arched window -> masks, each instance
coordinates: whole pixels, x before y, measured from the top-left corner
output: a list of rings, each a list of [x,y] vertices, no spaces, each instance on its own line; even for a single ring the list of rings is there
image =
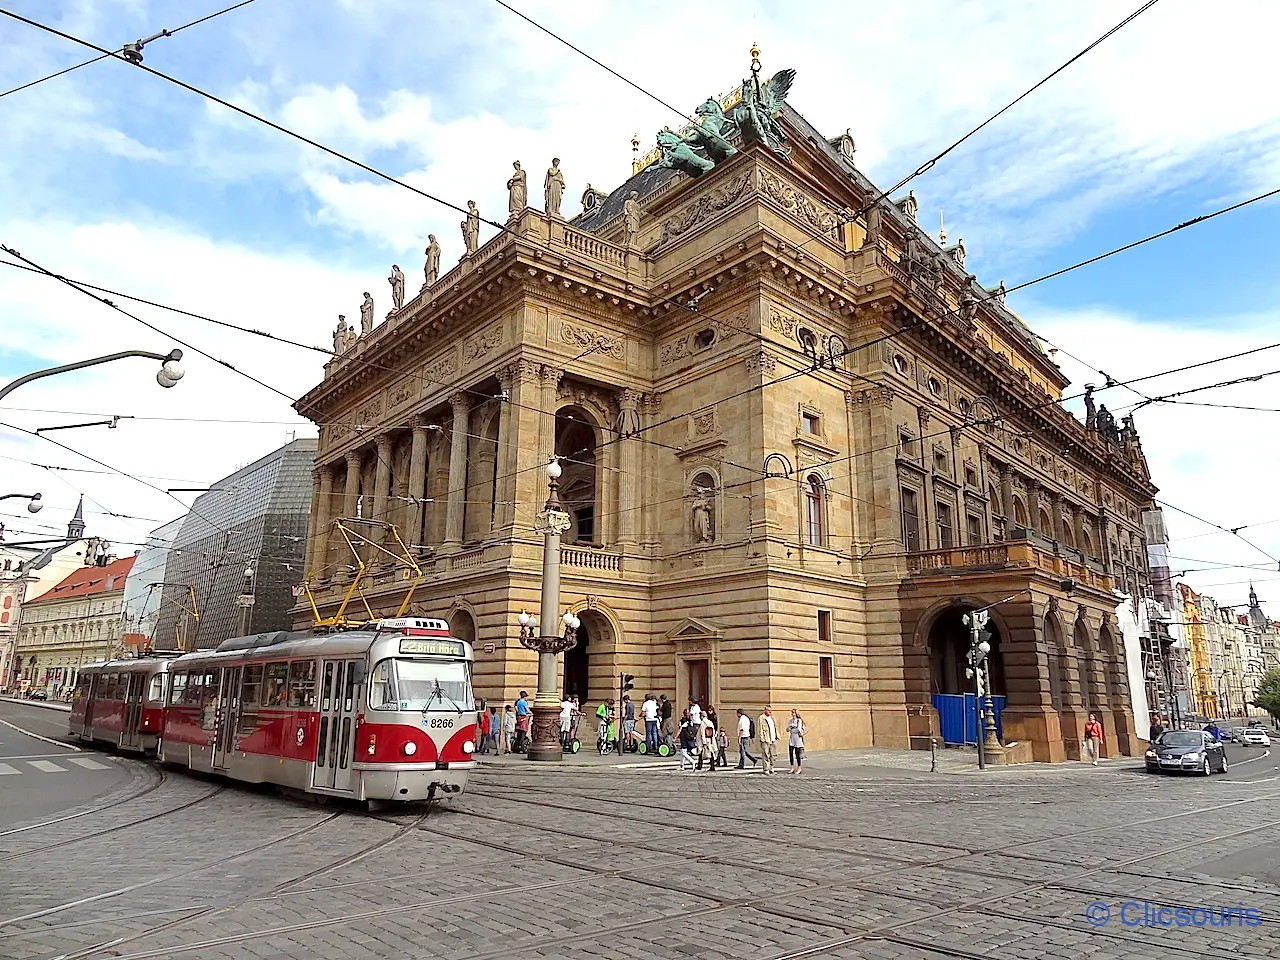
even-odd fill
[[[808,478],[805,488],[805,517],[806,539],[809,544],[817,546],[825,546],[826,531],[825,514],[826,503],[825,486],[821,478],[815,474]]]
[[[1095,555],[1091,538],[1089,533],[1087,527],[1082,527],[1080,548],[1087,558]]]
[[[1062,539],[1065,545],[1072,548],[1076,548],[1077,544],[1072,521],[1070,517],[1064,517],[1062,533]]]
[[[1014,521],[1015,525],[1025,528],[1029,523],[1027,511],[1025,506],[1021,499],[1015,496],[1013,505]]]
[[[1054,535],[1054,529],[1049,513],[1042,508],[1039,511],[1038,517],[1041,535],[1052,538]]]

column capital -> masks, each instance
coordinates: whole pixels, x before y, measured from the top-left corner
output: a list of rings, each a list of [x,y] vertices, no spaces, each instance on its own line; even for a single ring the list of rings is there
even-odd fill
[[[542,365],[539,372],[540,378],[544,385],[548,385],[555,389],[558,386],[565,373],[563,369],[547,365]]]
[[[638,409],[643,396],[641,392],[631,388],[624,388],[617,393],[617,401],[621,409],[626,410],[634,410]]]
[[[391,431],[387,430],[380,433],[375,436],[374,441],[380,455],[385,451],[389,451],[394,441],[394,437]]]
[[[531,360],[525,359],[517,359],[499,370],[498,377],[501,384],[506,388],[516,383],[538,380],[541,374],[541,365]]]
[[[434,425],[426,414],[417,414],[412,417],[410,421],[410,426],[413,431],[427,431]]]
[[[359,465],[363,457],[363,450],[359,448],[346,452],[344,458],[349,468],[353,464]]]
[[[452,394],[449,398],[449,402],[455,413],[469,411],[471,406],[471,397],[469,392],[460,390]]]

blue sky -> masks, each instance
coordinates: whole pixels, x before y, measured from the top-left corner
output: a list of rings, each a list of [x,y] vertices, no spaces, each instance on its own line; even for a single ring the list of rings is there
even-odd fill
[[[446,269],[460,254],[459,214],[369,177],[119,62],[104,62],[0,100],[6,147],[0,159],[0,239],[58,271],[324,345],[337,312],[352,317],[364,288],[385,308],[389,264],[418,277],[427,232],[440,236]],[[145,63],[252,108],[461,205],[475,198],[486,215],[503,212],[510,159],[521,158],[536,184],[551,155],[563,158],[568,213],[587,182],[609,189],[628,175],[633,131],[647,145],[673,114],[487,0],[258,0],[247,7],[148,46]],[[1280,184],[1280,115],[1267,65],[1280,11],[1260,0],[1208,19],[1192,0],[1164,0],[915,181],[922,225],[936,232],[940,210],[983,283],[1022,281]],[[702,4],[529,1],[515,5],[668,101],[686,109],[733,86],[746,72],[752,40],[763,47],[766,71],[797,66],[792,104],[830,136],[851,127],[860,166],[880,184],[896,180],[1090,42],[1138,4],[808,2],[785,5],[711,0]],[[1277,205],[1253,207],[1010,298],[1037,332],[1120,378],[1276,340]],[[148,377],[101,371],[22,391],[23,407],[270,421],[175,431],[173,422],[139,421],[113,432],[65,434],[66,441],[110,463],[148,463],[158,448],[185,473],[212,480],[284,441],[289,406],[195,357],[191,379],[158,399]],[[1278,465],[1264,453],[1255,477],[1222,456],[1274,431],[1274,415],[1185,408],[1147,409],[1138,420],[1155,474],[1171,501],[1230,526],[1273,512],[1264,473]],[[85,299],[7,270],[0,283],[0,370],[5,375],[127,341],[159,349],[172,344]],[[212,12],[219,0],[10,0],[18,12],[111,47]],[[318,358],[152,311],[143,316],[297,395],[320,376]],[[85,59],[89,52],[10,20],[0,21],[0,89]],[[116,511],[167,520],[179,504],[128,481],[85,475],[77,482]],[[1150,385],[1166,391],[1280,366],[1280,353]],[[5,435],[1,454],[69,463],[71,455]],[[1197,548],[1227,562],[1252,563],[1257,556],[1235,541],[1201,538]],[[1221,392],[1221,401],[1276,406],[1267,381]],[[99,518],[107,535],[138,541],[147,526]],[[0,410],[26,428],[45,425],[49,415]],[[1058,356],[1077,381],[1099,376]],[[1270,552],[1280,555],[1280,525],[1268,529]],[[1175,536],[1207,530],[1177,518]]]

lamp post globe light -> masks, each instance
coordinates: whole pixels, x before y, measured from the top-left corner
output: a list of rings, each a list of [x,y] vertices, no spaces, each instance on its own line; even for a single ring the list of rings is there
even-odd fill
[[[162,387],[170,388],[183,378],[185,372],[180,362],[184,353],[179,349],[174,349],[164,355],[146,351],[130,350],[44,369],[22,376],[0,388],[0,400],[19,387],[34,380],[127,358],[138,357],[161,361],[161,367],[156,376],[157,383]]]
[[[571,523],[570,515],[562,510],[558,494],[558,482],[563,470],[554,458],[546,466],[549,495],[544,507],[535,520],[535,530],[544,535],[543,573],[540,617],[536,618],[523,611],[518,618],[521,645],[538,653],[537,689],[532,709],[531,742],[526,756],[535,761],[557,761],[563,758],[559,733],[560,698],[557,693],[558,655],[576,645],[580,620],[570,612],[558,617],[559,596],[560,539]],[[562,626],[563,632],[538,635],[539,621],[547,631]]]
[[[30,495],[17,493],[13,494],[0,495],[0,500],[4,500],[14,498],[28,500],[27,511],[32,514],[38,514],[43,508],[42,494],[38,492]]]

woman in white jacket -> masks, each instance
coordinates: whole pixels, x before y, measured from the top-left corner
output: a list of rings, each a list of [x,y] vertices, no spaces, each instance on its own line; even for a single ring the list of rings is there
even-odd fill
[[[788,738],[789,760],[791,765],[790,774],[801,774],[804,754],[804,737],[806,730],[805,725],[797,710],[792,709],[791,716],[787,726]]]

